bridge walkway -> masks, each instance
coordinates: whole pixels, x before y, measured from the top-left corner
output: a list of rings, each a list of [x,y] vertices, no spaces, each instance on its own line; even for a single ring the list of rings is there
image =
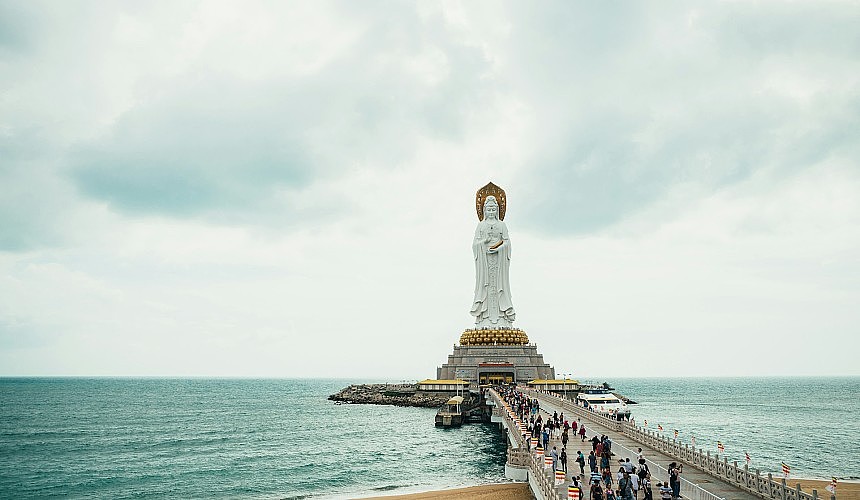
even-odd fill
[[[612,441],[613,462],[609,462],[613,473],[613,480],[620,465],[618,459],[629,458],[638,468],[637,449],[641,447],[651,473],[654,500],[659,500],[658,482],[668,482],[668,464],[677,461],[656,450],[641,444],[624,435],[590,420],[582,419],[572,407],[576,405],[571,401],[567,404],[559,404],[558,398],[551,398],[536,391],[523,391],[533,398],[537,398],[544,413],[544,422],[556,410],[559,414],[564,413],[567,420],[578,419],[580,425],[585,422],[587,437],[583,443],[578,436],[569,440],[566,449],[568,457],[568,476],[579,473],[579,466],[574,461],[578,450],[587,458],[592,449],[590,439],[594,436],[607,435]],[[682,478],[689,483],[682,486],[682,497],[706,499],[710,496],[726,500],[762,500],[758,496],[731,485],[693,467],[684,467]],[[555,445],[560,454],[562,446],[560,438],[550,440],[549,450]],[[569,480],[558,487],[558,491],[566,497]],[[586,480],[590,471],[586,460],[585,469]],[[637,498],[642,499],[644,495],[641,491]],[[704,491],[696,491],[696,487],[700,488]]]

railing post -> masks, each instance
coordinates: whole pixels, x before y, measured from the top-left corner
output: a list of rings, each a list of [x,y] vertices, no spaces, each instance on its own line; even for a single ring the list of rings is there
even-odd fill
[[[781,500],[786,500],[787,496],[787,487],[785,478],[781,478]]]
[[[772,498],[773,496],[773,492],[772,488],[774,483],[772,477],[772,473],[768,473],[768,484],[767,482],[768,490],[768,496]]]

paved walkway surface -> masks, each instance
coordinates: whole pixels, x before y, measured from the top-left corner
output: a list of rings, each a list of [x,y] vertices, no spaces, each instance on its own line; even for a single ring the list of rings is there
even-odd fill
[[[612,441],[613,462],[610,463],[613,473],[613,481],[619,465],[618,458],[629,458],[638,467],[636,457],[637,449],[641,447],[651,470],[653,496],[655,500],[660,499],[657,483],[668,481],[668,475],[663,471],[655,470],[653,462],[666,469],[668,464],[676,460],[641,444],[625,436],[584,418],[580,418],[580,423],[585,422],[587,437],[583,443],[578,436],[572,436],[566,447],[568,476],[579,473],[579,466],[575,461],[578,451],[582,451],[586,458],[585,471],[585,478],[581,478],[586,498],[588,495],[587,479],[590,473],[587,458],[592,449],[590,438],[606,434]],[[689,465],[684,468],[682,477],[719,497],[729,500],[761,500],[761,498],[722,481]],[[538,398],[543,415],[544,423],[556,410],[560,415],[563,411],[557,402],[539,393],[530,393],[529,396]],[[549,451],[555,445],[560,455],[562,446],[560,438],[550,440]],[[569,481],[567,481],[557,489],[566,498]],[[569,411],[564,416],[570,422],[578,417]],[[642,499],[644,495],[639,491],[638,500]]]

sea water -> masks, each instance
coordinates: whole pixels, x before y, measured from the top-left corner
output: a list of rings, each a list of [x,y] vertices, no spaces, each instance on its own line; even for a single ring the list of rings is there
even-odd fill
[[[828,378],[809,377],[771,378],[751,378],[619,379],[609,382],[622,394],[638,402],[631,408],[637,425],[643,426],[647,420],[647,428],[673,439],[677,428],[679,442],[691,446],[693,437],[697,448],[726,458],[742,467],[746,464],[746,453],[750,455],[749,468],[782,477],[781,463],[787,463],[794,477],[829,479],[833,476],[855,480],[860,479],[860,460],[857,455],[860,450],[860,377]],[[718,441],[724,445],[724,453],[718,450]]]
[[[421,490],[502,481],[506,446],[501,432],[492,425],[468,425],[458,429],[436,429],[434,423],[435,409],[335,404],[326,398],[352,381],[324,380],[90,379],[64,378],[56,379],[0,379],[0,498],[26,498],[55,496],[89,498],[265,498],[351,497],[395,491]]]
[[[83,498],[343,498],[444,488],[503,481],[505,450],[504,435],[493,425],[469,424],[455,430],[434,427],[434,409],[368,405],[335,404],[326,397],[356,380],[150,379],[14,378],[0,380],[0,498],[66,497]],[[772,470],[781,460],[790,463],[794,475],[810,477],[857,477],[858,423],[859,378],[843,379],[622,379],[611,381],[619,391],[641,403],[632,407],[639,423],[648,418],[650,429],[661,423],[666,433],[678,428],[681,441],[695,434],[698,444],[713,448],[719,438],[726,446],[726,454],[736,459],[749,451],[753,465]]]

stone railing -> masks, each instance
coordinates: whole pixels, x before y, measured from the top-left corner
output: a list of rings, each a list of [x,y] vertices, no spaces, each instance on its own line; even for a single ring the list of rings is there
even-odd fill
[[[621,433],[639,443],[664,454],[677,461],[688,464],[712,476],[741,489],[757,495],[766,500],[819,500],[818,491],[813,489],[811,493],[803,492],[799,484],[794,488],[788,487],[785,479],[774,480],[772,474],[763,477],[758,469],[751,473],[748,466],[738,467],[737,460],[729,464],[726,458],[711,454],[669,438],[652,431],[639,427],[629,422],[618,421],[578,406],[574,402],[551,393],[540,391],[523,391],[529,393],[536,393],[558,405],[566,412],[570,412],[587,419],[608,429]],[[830,500],[837,500],[836,495],[830,495]]]

